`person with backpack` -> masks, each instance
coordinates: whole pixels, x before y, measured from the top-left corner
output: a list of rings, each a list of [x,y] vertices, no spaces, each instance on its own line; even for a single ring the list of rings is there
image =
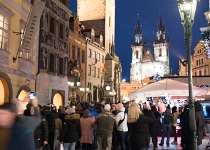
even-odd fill
[[[127,121],[127,114],[125,112],[125,108],[123,104],[122,103],[118,103],[116,106],[116,111],[118,112],[116,116],[117,132],[118,135],[121,148],[121,150],[126,150],[125,139],[126,141],[126,135],[128,130]]]
[[[167,108],[163,114],[164,119],[163,117],[162,122],[163,129],[161,143],[158,145],[162,146],[164,145],[164,141],[165,135],[167,135],[167,139],[166,144],[169,148],[170,135],[171,129],[171,124],[173,121],[173,115],[172,115],[170,110],[167,106]]]

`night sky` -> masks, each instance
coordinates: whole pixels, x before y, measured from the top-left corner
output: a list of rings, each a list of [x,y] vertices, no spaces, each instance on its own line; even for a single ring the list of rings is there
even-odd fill
[[[143,39],[151,48],[153,52],[153,48],[154,50],[152,43],[153,35],[156,31],[156,26],[161,16],[162,21],[166,28],[166,35],[170,40],[169,54],[170,58],[170,65],[172,68],[173,75],[178,73],[178,59],[182,58],[186,58],[186,45],[184,39],[184,35],[183,28],[180,17],[176,0],[116,0],[116,22],[115,33],[116,31],[115,40],[115,50],[121,61],[123,71],[122,75],[122,79],[130,80],[130,65],[132,57],[131,40],[134,36],[135,27],[139,17],[141,26],[142,24]],[[207,22],[205,19],[204,13],[209,10],[209,4],[208,0],[201,0],[197,6],[194,24],[193,28],[192,53],[193,55],[193,49],[197,43],[201,38],[200,27],[207,27]],[[70,8],[74,13],[76,9],[76,0],[70,0]]]

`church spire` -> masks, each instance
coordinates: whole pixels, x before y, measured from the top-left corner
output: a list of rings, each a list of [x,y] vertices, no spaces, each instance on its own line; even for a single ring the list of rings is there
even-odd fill
[[[162,22],[162,18],[160,17],[157,27],[156,36],[157,39],[153,41],[160,42],[166,42],[166,31],[165,27],[164,27]]]
[[[133,44],[141,44],[142,42],[142,30],[140,24],[139,13],[138,16],[138,21],[136,26],[135,27],[134,40]]]
[[[161,16],[159,22],[157,29],[157,32],[161,32],[159,31],[164,32],[165,32],[165,28],[163,26]]]

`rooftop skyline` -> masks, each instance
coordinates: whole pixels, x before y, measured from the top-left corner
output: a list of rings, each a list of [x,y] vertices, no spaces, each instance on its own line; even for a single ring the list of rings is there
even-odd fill
[[[139,19],[142,30],[143,36],[143,42],[147,41],[146,42],[150,47],[153,52],[153,48],[154,49],[152,44],[153,38],[156,34],[157,25],[161,16],[164,27],[166,28],[166,36],[170,41],[169,53],[170,59],[170,65],[172,68],[172,73],[177,75],[178,71],[178,60],[182,58],[186,58],[186,45],[184,39],[184,33],[183,28],[180,17],[176,0],[153,0],[145,1],[135,0],[131,1],[123,0],[116,0],[115,6],[116,4],[115,29],[115,45],[116,53],[119,57],[121,61],[123,71],[122,74],[122,79],[125,79],[126,81],[130,81],[130,65],[132,57],[131,40],[134,36],[135,28]],[[194,24],[193,27],[193,35],[191,51],[194,52],[193,49],[198,42],[201,38],[200,27],[207,27],[207,22],[205,19],[204,13],[209,10],[209,2],[206,0],[201,0],[197,6]],[[74,13],[76,10],[76,0],[70,0],[70,8]]]

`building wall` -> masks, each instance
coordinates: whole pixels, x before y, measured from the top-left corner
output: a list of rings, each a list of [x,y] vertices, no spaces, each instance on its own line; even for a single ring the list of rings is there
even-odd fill
[[[60,2],[61,1],[53,0],[51,1],[47,1],[40,21],[40,29],[39,52],[39,71],[37,77],[37,84],[36,89],[38,97],[42,100],[42,104],[52,103],[55,94],[58,93],[62,96],[63,105],[66,105],[68,100],[68,83],[67,72],[69,52],[69,16],[72,14],[68,7],[68,3],[65,5]]]
[[[102,32],[104,39],[105,48],[106,52],[110,52],[111,48],[111,45],[114,43],[115,39],[115,0],[90,0],[92,1],[86,0],[78,0],[77,3],[77,8],[79,19],[87,28],[94,28],[95,32],[96,30],[96,35],[100,35],[101,31]]]
[[[209,61],[207,57],[206,56],[206,52],[204,52],[202,48],[200,43],[198,42],[194,49],[194,53],[192,57],[192,72],[194,76],[201,76],[210,75],[209,68]]]
[[[31,47],[30,55],[30,59],[25,59],[20,55],[20,51],[18,52],[22,34],[18,34],[25,29],[24,26],[26,24],[30,9],[31,9],[31,5],[28,1],[24,0],[15,1],[11,0],[2,0],[0,3],[0,14],[8,18],[8,29],[6,29],[7,36],[8,38],[7,47],[5,50],[2,46],[0,49],[0,77],[2,82],[3,80],[4,91],[1,91],[9,94],[11,96],[5,96],[4,101],[8,101],[19,96],[21,90],[31,91],[35,91],[35,82],[37,69],[37,65],[38,59],[37,61],[38,47],[38,31],[33,39],[33,44]],[[13,57],[16,58],[16,61],[13,61]],[[13,33],[13,31],[18,33]],[[28,88],[21,88],[26,87]]]
[[[98,43],[94,42],[93,44],[91,41],[92,40],[86,37],[87,45],[87,53],[86,58],[87,60],[86,71],[87,69],[86,74],[87,79],[86,84],[87,86],[88,84],[89,90],[90,88],[89,93],[91,93],[93,102],[94,101],[99,101],[99,96],[98,94],[100,89],[103,85],[101,84],[103,84],[102,80],[103,76],[103,69],[105,62],[105,57],[106,53],[104,49],[105,48],[100,48]],[[100,56],[100,59],[96,58],[94,58],[94,52],[96,52],[96,57],[97,57],[99,53]],[[96,90],[97,95],[96,97],[98,98],[94,99],[94,91],[95,90]],[[88,53],[88,51],[91,50],[90,57]],[[95,69],[93,68],[96,68],[96,75],[94,75]],[[96,60],[94,59],[97,59],[97,63],[95,63]],[[94,89],[94,87],[96,88],[97,86],[97,91],[96,89]]]
[[[204,52],[201,46],[200,42],[198,42],[194,48],[194,53],[191,57],[192,61],[192,75],[195,76],[205,76],[210,75],[209,59],[206,56],[206,52]],[[179,59],[179,76],[187,76],[188,74],[188,64],[186,61],[186,66],[183,66],[183,65],[180,61]]]
[[[69,33],[70,33],[69,36],[70,47],[69,56],[68,62],[72,61],[73,63],[76,60],[78,60],[81,68],[80,73],[80,83],[81,83],[80,87],[87,87],[86,80],[86,65],[87,57],[86,59],[87,51],[87,46],[85,38],[83,36],[80,31],[81,30],[79,26],[80,24],[79,20],[75,18],[73,22],[70,22],[70,25],[72,25],[72,28]],[[71,70],[68,70],[68,80],[70,81],[74,81],[71,71],[70,73]],[[79,89],[77,89],[76,92],[78,96],[80,96],[80,101],[82,97],[81,96],[83,94],[81,94]],[[75,56],[73,56],[73,47],[75,47]],[[83,58],[83,52],[84,54],[84,61]],[[71,30],[73,29],[74,31]],[[79,53],[77,52],[80,51]],[[77,55],[80,54],[79,56]]]

